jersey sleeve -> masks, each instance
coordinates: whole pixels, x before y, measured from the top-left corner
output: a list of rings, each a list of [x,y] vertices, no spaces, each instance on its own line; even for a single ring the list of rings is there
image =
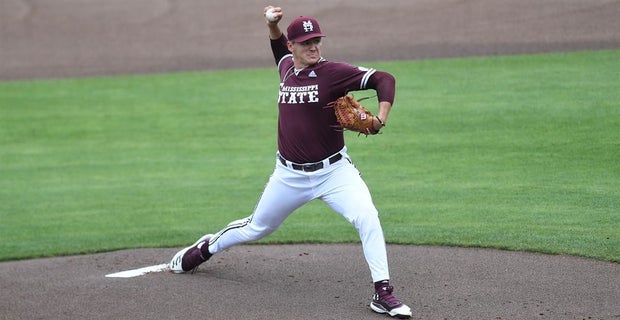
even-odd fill
[[[369,79],[367,83],[367,87],[376,90],[377,94],[378,101],[386,101],[392,104],[394,103],[395,93],[395,79],[390,73],[380,71],[376,71]]]
[[[270,42],[273,54],[275,61],[276,64],[279,64],[280,60],[285,56],[290,53],[288,49],[286,36],[283,33],[280,38],[274,40],[270,40]]]
[[[355,91],[371,89],[376,90],[379,101],[386,101],[393,103],[395,92],[395,84],[394,77],[388,73],[377,70],[373,68],[368,68],[352,65],[345,63],[333,63],[331,75],[334,82],[334,87],[343,95],[351,91]]]

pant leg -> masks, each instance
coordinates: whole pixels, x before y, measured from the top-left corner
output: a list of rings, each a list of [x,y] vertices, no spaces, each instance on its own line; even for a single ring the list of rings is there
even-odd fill
[[[213,255],[235,245],[258,240],[274,232],[281,224],[292,212],[312,199],[311,188],[308,183],[307,178],[277,163],[273,173],[268,182],[253,212],[249,217],[231,222],[211,239],[209,245],[209,250]]]
[[[385,240],[377,209],[374,204],[369,190],[354,165],[345,160],[334,166],[320,191],[323,194],[319,197],[324,201],[334,210],[340,214],[358,230],[363,249],[364,255],[370,269],[373,282],[389,279],[389,270]]]

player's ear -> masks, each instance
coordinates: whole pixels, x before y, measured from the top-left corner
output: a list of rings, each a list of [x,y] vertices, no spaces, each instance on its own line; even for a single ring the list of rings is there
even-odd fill
[[[293,50],[293,46],[294,42],[290,41],[289,39],[287,42],[288,51],[289,50],[292,54]]]

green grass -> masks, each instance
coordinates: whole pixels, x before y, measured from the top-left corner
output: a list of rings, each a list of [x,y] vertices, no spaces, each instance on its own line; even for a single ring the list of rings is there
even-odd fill
[[[381,215],[386,238],[391,243],[484,247],[575,255],[620,262],[620,51],[592,52],[416,61],[361,63],[393,73],[397,79],[397,99],[384,134],[366,138],[347,133],[349,150],[370,188]],[[276,99],[278,80],[273,69],[262,69],[100,78],[0,82],[0,260],[95,252],[138,247],[167,247],[184,245],[206,232],[217,231],[228,222],[250,214],[273,168],[276,145]],[[358,242],[354,229],[322,203],[313,202],[294,213],[278,231],[260,243]]]

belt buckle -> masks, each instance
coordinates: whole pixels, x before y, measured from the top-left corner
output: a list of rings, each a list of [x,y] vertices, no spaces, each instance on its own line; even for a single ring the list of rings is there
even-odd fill
[[[323,168],[323,164],[322,162],[319,162],[311,164],[303,166],[302,165],[303,171],[308,172],[313,172],[319,170]]]

